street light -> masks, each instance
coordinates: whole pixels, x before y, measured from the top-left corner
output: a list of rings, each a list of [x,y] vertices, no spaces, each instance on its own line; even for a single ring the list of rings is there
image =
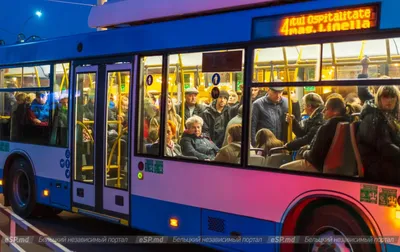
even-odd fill
[[[37,16],[39,19],[42,15],[42,12],[40,11],[36,11],[34,15],[30,16],[24,23],[21,30],[21,33],[19,33],[17,39],[17,43],[23,43],[25,40],[24,29],[29,20],[30,20],[34,17]]]

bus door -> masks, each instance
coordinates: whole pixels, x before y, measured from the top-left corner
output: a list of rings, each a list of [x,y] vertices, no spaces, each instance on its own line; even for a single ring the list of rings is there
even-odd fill
[[[73,117],[73,122],[75,126],[73,141],[74,145],[73,148],[73,182],[72,180],[73,207],[81,209],[85,209],[95,211],[95,201],[96,197],[95,182],[98,183],[95,178],[97,173],[95,169],[95,150],[98,143],[97,133],[95,130],[97,123],[96,116],[97,88],[99,84],[98,66],[90,66],[80,67],[75,67],[74,94],[75,92],[73,106],[74,110]]]
[[[75,117],[74,154],[73,204],[75,212],[92,215],[101,214],[112,221],[127,224],[129,212],[129,204],[128,143],[128,136],[130,92],[131,64],[127,63],[107,65],[76,67],[75,73],[75,88],[74,113]]]
[[[103,179],[102,193],[103,209],[105,213],[111,212],[121,214],[122,217],[129,215],[129,182],[130,178],[128,157],[129,157],[128,133],[129,123],[131,113],[129,113],[130,93],[131,64],[115,64],[106,66],[106,79],[107,95],[106,93],[107,105],[106,134],[104,153],[102,153],[105,158],[105,165],[102,167]]]

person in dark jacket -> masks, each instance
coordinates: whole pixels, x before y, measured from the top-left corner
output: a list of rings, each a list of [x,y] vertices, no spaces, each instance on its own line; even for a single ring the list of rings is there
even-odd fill
[[[323,113],[324,106],[323,99],[318,94],[314,93],[307,93],[303,98],[304,109],[306,113],[309,117],[300,123],[295,119],[293,115],[287,115],[286,121],[292,120],[293,131],[297,138],[290,142],[285,145],[286,148],[291,151],[295,150],[299,150],[302,146],[309,145],[319,128],[324,122]]]
[[[198,89],[192,87],[185,90],[185,100],[184,117],[185,123],[188,118],[189,118],[194,115],[196,115],[201,116],[199,115],[205,111],[206,106],[202,105],[197,102]],[[182,117],[182,105],[177,103],[176,108],[176,113],[180,116]]]
[[[206,136],[202,134],[203,120],[201,117],[195,115],[189,118],[186,122],[186,126],[187,130],[184,132],[180,141],[180,145],[184,156],[195,157],[201,160],[213,160],[220,149]]]
[[[266,96],[264,96],[256,100],[253,104],[252,110],[251,129],[252,145],[255,145],[255,136],[257,132],[261,129],[266,128],[272,131],[272,132],[278,139],[286,142],[287,136],[287,130],[286,115],[288,111],[288,98],[282,97],[284,89],[283,87],[271,86]],[[300,120],[300,109],[297,101],[293,100],[293,112],[297,120]]]
[[[400,92],[396,86],[381,86],[378,90],[375,100],[370,100],[365,102],[361,115],[361,122],[357,134],[357,140],[361,157],[365,170],[365,177],[369,179],[383,181],[389,183],[400,183],[400,124],[399,120],[400,98]]]
[[[204,122],[202,132],[210,137],[213,142],[221,149],[224,139],[225,133],[229,119],[229,111],[230,107],[226,104],[229,98],[229,94],[226,90],[221,90],[218,98],[213,101],[205,110],[200,116],[203,118]]]
[[[305,151],[303,155],[304,159],[299,160],[291,162],[281,166],[282,169],[295,170],[313,172],[322,172],[325,159],[328,153],[334,137],[335,136],[337,124],[340,122],[350,122],[350,117],[346,115],[346,106],[344,100],[338,97],[328,99],[326,103],[325,108],[323,111],[326,122],[320,127],[312,141],[309,148]]]

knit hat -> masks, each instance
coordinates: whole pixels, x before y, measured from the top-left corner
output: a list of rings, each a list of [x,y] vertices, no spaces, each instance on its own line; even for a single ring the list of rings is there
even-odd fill
[[[229,93],[228,92],[224,90],[220,90],[219,98],[220,97],[226,97],[224,98],[229,99]]]

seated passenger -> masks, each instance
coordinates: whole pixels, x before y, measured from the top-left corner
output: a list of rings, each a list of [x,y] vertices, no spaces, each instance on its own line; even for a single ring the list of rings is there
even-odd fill
[[[196,157],[201,160],[213,160],[220,149],[207,137],[202,134],[203,120],[201,117],[195,115],[189,118],[186,122],[186,126],[187,130],[185,130],[180,141],[181,146],[183,155],[188,156]]]
[[[324,108],[324,104],[322,98],[318,94],[314,93],[307,93],[303,98],[304,109],[306,113],[309,117],[301,122],[301,124],[295,119],[293,115],[289,116],[289,114],[286,119],[289,122],[291,119],[293,123],[292,125],[294,134],[296,135],[296,139],[290,142],[285,145],[286,148],[291,151],[295,150],[299,150],[302,146],[309,145],[319,128],[324,122],[322,112]]]
[[[338,97],[331,97],[326,103],[325,109],[323,110],[324,118],[327,121],[320,127],[312,141],[309,148],[304,152],[303,157],[304,159],[294,161],[281,166],[282,169],[295,170],[313,172],[322,172],[325,159],[329,151],[332,142],[336,132],[336,127],[339,122],[349,122],[350,120],[349,116],[346,115],[346,106],[344,100]]]
[[[240,105],[236,116],[234,117],[228,122],[227,126],[224,137],[225,136],[223,144],[223,146],[226,146],[228,143],[227,139],[228,137],[228,130],[231,125],[236,124],[242,124],[242,119],[243,107],[244,106]]]
[[[175,144],[173,140],[176,133],[176,127],[174,123],[168,119],[167,124],[165,145],[165,153],[164,151],[165,156],[173,157],[178,156],[182,156],[182,153],[180,145],[176,143]],[[159,148],[160,144],[159,143],[159,138],[155,143],[151,145],[149,150],[149,154],[158,155],[159,153]]]
[[[400,179],[400,123],[398,119],[399,113],[400,97],[400,93],[397,87],[393,86],[381,86],[378,90],[375,100],[366,101],[363,109],[361,113],[361,121],[357,135],[357,140],[361,157],[365,168],[365,177],[374,180],[379,179],[389,183],[399,183]]]
[[[50,109],[50,104],[48,99],[48,95],[46,91],[38,91],[40,92],[36,92],[36,99],[32,101],[29,114],[28,115],[33,124],[41,126],[46,126],[48,125]]]
[[[284,144],[281,140],[277,139],[275,135],[273,134],[271,130],[264,128],[265,129],[260,129],[256,134],[255,148],[259,148],[264,149],[264,156],[268,156],[270,153],[270,149],[280,147],[282,147]]]
[[[228,145],[224,146],[226,147],[221,148],[214,160],[214,161],[221,162],[231,163],[235,164],[239,164],[241,159],[241,152],[242,130],[242,125],[240,124],[232,124],[228,129],[228,135],[227,139]]]

